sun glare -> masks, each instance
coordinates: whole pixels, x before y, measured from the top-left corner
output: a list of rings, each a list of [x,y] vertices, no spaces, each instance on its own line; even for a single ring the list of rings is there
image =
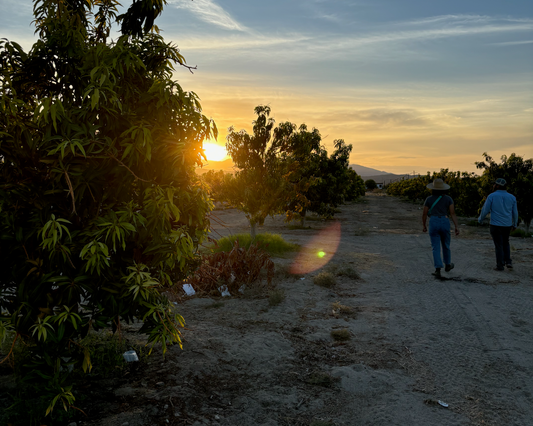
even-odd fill
[[[214,143],[209,142],[205,142],[203,145],[204,151],[208,161],[222,161],[227,157],[227,153],[225,147],[221,145]]]

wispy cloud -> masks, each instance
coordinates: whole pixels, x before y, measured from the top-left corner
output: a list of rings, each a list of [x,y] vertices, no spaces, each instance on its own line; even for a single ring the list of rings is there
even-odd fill
[[[336,124],[348,124],[362,126],[369,126],[376,128],[423,127],[429,126],[430,122],[418,111],[410,109],[380,108],[373,108],[371,109],[364,109],[356,111],[338,111],[327,116],[327,121]]]
[[[309,57],[315,54],[330,58],[340,56],[344,57],[348,54],[364,50],[370,58],[380,55],[378,48],[388,48],[386,54],[389,59],[394,57],[395,52],[401,52],[397,48],[399,44],[403,45],[401,55],[406,59],[410,52],[405,45],[410,43],[425,42],[430,40],[465,37],[480,35],[492,35],[533,31],[533,19],[497,19],[485,16],[457,15],[447,15],[427,18],[415,21],[407,21],[393,25],[381,26],[365,32],[361,32],[349,35],[345,34],[322,34],[318,36],[304,32],[294,33],[263,35],[258,34],[245,36],[237,34],[227,37],[189,39],[190,49],[209,49],[218,50],[228,48],[232,49],[232,53],[236,54],[239,49],[248,50],[257,47],[275,47],[278,59],[285,56],[296,57]],[[287,44],[283,50],[277,50],[281,44]],[[210,0],[201,0],[211,4]],[[198,0],[191,2],[196,4]]]
[[[414,20],[398,22],[395,24],[400,25],[416,25],[420,26],[424,25],[445,24],[462,24],[466,23],[470,24],[481,23],[486,23],[495,20],[489,16],[481,15],[469,15],[461,14],[459,15],[442,15],[430,17],[422,18]]]
[[[244,32],[250,31],[249,29],[235,20],[230,14],[212,0],[170,0],[169,3],[180,9],[184,9],[189,11],[195,15],[199,19],[207,23],[229,30]]]
[[[533,42],[533,40],[525,40],[523,41],[514,41],[508,42],[494,43],[491,45],[501,46],[520,45],[528,44],[532,44]]]
[[[341,43],[353,46],[359,46],[369,44],[386,43],[402,41],[412,41],[454,37],[487,34],[493,34],[507,32],[512,32],[529,31],[533,30],[533,20],[528,21],[500,23],[484,21],[483,25],[468,25],[452,26],[444,25],[440,27],[433,25],[426,29],[408,29],[401,31],[387,31],[371,33],[365,35],[346,38]]]

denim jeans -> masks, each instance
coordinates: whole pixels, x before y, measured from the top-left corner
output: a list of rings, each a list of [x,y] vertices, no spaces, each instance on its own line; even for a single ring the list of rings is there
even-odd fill
[[[450,227],[450,220],[446,217],[431,216],[429,223],[429,234],[433,251],[434,268],[443,268],[442,258],[441,257],[441,245],[442,248],[444,263],[449,265],[451,262],[451,255],[450,244],[451,240]]]
[[[510,252],[509,235],[511,231],[511,227],[507,227],[492,225],[490,225],[490,233],[492,237],[494,243],[496,256],[497,266],[498,269],[503,269],[506,264],[512,265],[512,262],[510,256]]]

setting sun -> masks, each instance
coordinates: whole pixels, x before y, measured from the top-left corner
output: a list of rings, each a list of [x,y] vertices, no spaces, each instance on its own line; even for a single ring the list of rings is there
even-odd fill
[[[221,145],[214,143],[209,142],[205,142],[203,145],[204,150],[207,160],[214,161],[222,161],[227,157],[227,153],[225,147]]]

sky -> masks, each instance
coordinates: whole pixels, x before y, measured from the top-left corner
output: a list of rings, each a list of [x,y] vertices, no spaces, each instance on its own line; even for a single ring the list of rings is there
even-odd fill
[[[513,153],[533,158],[533,0],[450,0],[446,1],[402,0],[167,0],[167,6],[156,22],[166,40],[177,45],[189,64],[197,67],[193,74],[183,67],[176,69],[175,78],[185,90],[193,91],[200,97],[204,115],[214,119],[219,130],[218,144],[224,145],[228,127],[251,132],[254,106],[266,104],[271,107],[271,116],[279,123],[287,121],[319,129],[325,146],[331,153],[334,140],[341,139],[353,146],[350,162],[393,173],[420,173],[447,168],[451,170],[476,171],[475,164],[486,151],[495,158]],[[16,41],[28,48],[34,40],[31,0],[0,0],[0,36]]]

